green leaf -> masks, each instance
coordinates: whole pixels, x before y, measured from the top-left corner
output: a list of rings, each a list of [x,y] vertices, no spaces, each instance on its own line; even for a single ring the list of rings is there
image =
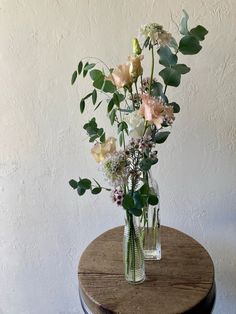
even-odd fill
[[[99,70],[95,69],[91,71],[89,72],[91,73],[89,73],[92,80],[95,81],[100,80],[98,79],[104,78],[104,74]]]
[[[103,133],[100,137],[100,140],[103,144],[105,141],[105,133]]]
[[[202,47],[200,44],[198,39],[192,35],[186,35],[188,36],[184,36],[180,41],[179,46],[179,50],[182,54],[187,55],[193,55],[198,53],[202,48]]]
[[[101,90],[104,84],[104,75],[103,77],[99,77],[98,79],[93,82],[93,86],[96,88]]]
[[[118,133],[119,133],[125,130],[127,134],[128,130],[128,126],[126,122],[124,121],[123,121],[119,123],[118,126]]]
[[[148,195],[149,191],[149,186],[146,182],[140,189],[140,193],[143,195]]]
[[[100,105],[101,105],[102,101],[101,100],[95,108],[94,111],[97,110]]]
[[[159,82],[155,82],[152,84],[152,88],[151,92],[152,96],[159,97],[161,97],[165,103],[168,103],[168,99],[164,93],[163,90],[163,85]]]
[[[140,209],[143,208],[144,204],[143,199],[141,196],[141,195],[140,191],[135,191],[133,197],[135,205],[135,209],[136,208]]]
[[[116,109],[113,109],[109,114],[109,116],[111,124],[112,126],[114,124],[116,116]]]
[[[150,39],[150,37],[147,37],[143,45],[144,48],[148,47]]]
[[[86,131],[90,138],[89,140],[90,142],[94,142],[97,138],[102,136],[104,132],[103,128],[98,128],[97,125],[96,120],[97,119],[93,118],[87,123],[82,127],[86,130]]]
[[[92,93],[90,93],[86,95],[83,99],[85,100],[92,96]]]
[[[84,190],[89,189],[91,188],[91,182],[90,180],[85,178],[86,179],[81,179],[78,183],[78,187],[82,188],[80,189],[86,189]]]
[[[141,216],[142,214],[142,209],[141,208],[133,207],[134,208],[130,208],[128,211],[132,214],[136,216]]]
[[[75,82],[77,78],[77,71],[74,71],[73,75],[72,73],[71,84],[73,85]]]
[[[87,63],[84,67],[84,70],[88,72],[90,70],[97,64],[93,63],[90,63],[92,64]]]
[[[94,106],[97,100],[97,92],[95,88],[92,93],[92,100]]]
[[[121,103],[125,98],[126,97],[122,94],[116,91],[116,93],[115,93],[118,97],[119,103]]]
[[[116,89],[115,85],[109,80],[104,80],[103,87],[102,85],[102,90],[107,93],[114,93]]]
[[[77,188],[77,192],[81,197],[86,191],[86,189],[79,187]]]
[[[148,202],[149,204],[154,206],[158,204],[158,200],[159,201],[157,196],[155,195],[149,195],[148,200]]]
[[[122,205],[125,209],[130,210],[128,209],[134,208],[135,204],[134,203],[133,197],[129,194],[126,194],[123,199]]]
[[[157,163],[158,162],[158,158],[151,158],[152,164],[153,165]]]
[[[159,72],[159,74],[163,79],[165,84],[171,86],[177,87],[180,83],[181,78],[181,74],[176,70],[172,68],[166,68]]]
[[[145,171],[149,171],[152,165],[152,162],[150,158],[144,158],[140,161],[139,166],[141,170],[147,172]]]
[[[189,72],[190,70],[191,69],[184,64],[176,64],[176,65],[172,67],[176,70],[181,74],[185,74]]]
[[[164,143],[168,137],[170,133],[169,131],[164,131],[162,132],[158,132],[155,137],[154,141],[156,142],[154,143],[160,144]]]
[[[86,71],[86,67],[90,64],[87,62],[86,63],[83,70],[83,77],[85,77],[87,75],[88,71],[87,69]]]
[[[98,131],[96,120],[95,118],[92,118],[89,122],[84,125],[83,128],[85,129],[89,136],[96,135]]]
[[[198,26],[190,30],[190,33],[200,41],[202,41],[206,38],[205,37],[208,33],[208,32],[203,26],[199,25]]]
[[[119,142],[120,148],[122,146],[123,142],[123,135],[121,132],[119,135]]]
[[[83,113],[85,108],[85,102],[83,98],[80,102],[80,112]]]
[[[176,102],[172,102],[172,103],[167,104],[173,107],[173,112],[175,113],[179,113],[180,111],[180,107]]]
[[[183,16],[180,23],[180,33],[183,35],[188,35],[189,33],[188,29],[188,25],[187,25],[189,17],[186,11],[184,9],[183,12]]]
[[[115,92],[113,95],[113,99],[116,106],[119,107],[120,106],[120,102],[119,97]]]
[[[172,53],[171,49],[167,46],[161,46],[157,52],[159,54],[160,60],[159,58],[159,63],[165,66],[165,67],[169,67],[176,64],[177,62],[177,55]]]
[[[99,128],[97,132],[98,136],[100,136],[104,133],[104,129],[102,128],[100,128],[100,130]]]
[[[169,47],[173,48],[176,53],[177,53],[178,49],[178,45],[174,37],[171,37],[171,38],[168,44],[169,46]]]
[[[93,177],[94,182],[98,185],[99,188],[100,186],[99,182],[95,179]]]
[[[82,71],[83,67],[83,64],[81,60],[78,65],[78,74],[80,75]]]
[[[94,69],[89,72],[91,78],[94,82],[93,81],[93,86],[98,89],[102,89],[102,88],[104,84],[104,80],[105,76],[104,75],[100,70]]]
[[[91,190],[92,194],[99,194],[102,190],[102,188],[100,187],[96,187]]]
[[[76,189],[78,186],[78,182],[76,180],[72,179],[69,181],[69,185],[74,189]]]
[[[96,135],[91,136],[89,140],[89,142],[94,142],[98,137],[97,133]]]
[[[115,104],[113,98],[109,101],[107,109],[108,114],[113,108]]]

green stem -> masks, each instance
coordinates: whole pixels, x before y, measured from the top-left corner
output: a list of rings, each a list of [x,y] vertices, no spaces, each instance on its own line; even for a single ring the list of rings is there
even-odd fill
[[[142,86],[141,90],[142,95],[143,93],[143,79],[142,75],[140,76],[141,82],[141,88]]]
[[[133,108],[133,112],[135,109],[134,100],[134,96],[132,91],[132,87],[130,90],[130,91],[132,102]]]
[[[138,105],[140,105],[139,97],[138,94],[139,96],[137,84],[137,79],[135,82],[135,88],[137,96],[138,101]]]
[[[166,95],[167,85],[165,85],[164,91],[164,95],[165,93]]]
[[[147,129],[148,129],[148,124],[146,120],[145,122],[143,136],[143,138],[145,134]]]
[[[125,139],[124,132],[122,129],[123,146],[123,147],[125,151]],[[121,111],[119,111],[120,117],[120,121],[122,122],[123,121]]]
[[[154,70],[154,50],[152,45],[151,51],[152,55],[152,59],[151,72],[150,80],[149,89],[149,94],[151,94],[151,89],[153,80]]]

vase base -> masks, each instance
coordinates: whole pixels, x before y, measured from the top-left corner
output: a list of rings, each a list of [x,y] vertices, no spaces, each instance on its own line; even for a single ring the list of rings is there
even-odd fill
[[[161,260],[161,251],[159,250],[144,250],[144,259],[147,260]]]
[[[125,277],[127,282],[131,284],[140,284],[145,281],[146,278],[144,269],[139,269],[141,270],[136,270],[135,273],[135,275],[131,270],[128,276],[127,273]]]
[[[146,277],[145,276],[139,280],[134,281],[132,280],[128,280],[126,277],[126,281],[130,284],[133,285],[137,285],[143,283],[145,281]]]

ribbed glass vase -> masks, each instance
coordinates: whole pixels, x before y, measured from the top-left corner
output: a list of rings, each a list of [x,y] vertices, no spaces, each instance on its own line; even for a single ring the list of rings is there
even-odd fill
[[[158,186],[157,182],[153,178],[149,171],[148,173],[145,174],[144,178],[146,182],[149,186],[149,192],[157,196],[158,198],[158,205],[152,205],[148,204],[143,208],[143,212],[139,219],[139,226],[142,239],[143,243],[143,247],[144,255],[145,260],[161,260],[161,249],[160,226],[160,213],[159,215],[160,207],[160,199]]]
[[[125,273],[125,279],[130,283],[134,284],[138,284],[142,283],[145,279],[145,271],[144,258],[143,245],[142,240],[140,236],[140,231],[138,226],[136,217],[131,214],[127,212],[126,213],[124,230],[123,247],[123,254]]]

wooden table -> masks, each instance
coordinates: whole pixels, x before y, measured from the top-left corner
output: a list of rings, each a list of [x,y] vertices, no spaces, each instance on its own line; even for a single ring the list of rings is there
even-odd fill
[[[208,253],[199,243],[189,236],[173,228],[161,226],[162,250],[162,261],[149,261],[145,263],[146,273],[146,281],[139,285],[133,285],[126,282],[124,276],[122,253],[123,227],[118,227],[110,230],[102,234],[91,243],[84,252],[81,257],[78,271],[81,301],[85,313],[90,313],[94,314],[103,313],[136,314],[152,314],[195,313],[200,314],[211,313],[214,304],[215,296],[214,271],[213,263]]]

